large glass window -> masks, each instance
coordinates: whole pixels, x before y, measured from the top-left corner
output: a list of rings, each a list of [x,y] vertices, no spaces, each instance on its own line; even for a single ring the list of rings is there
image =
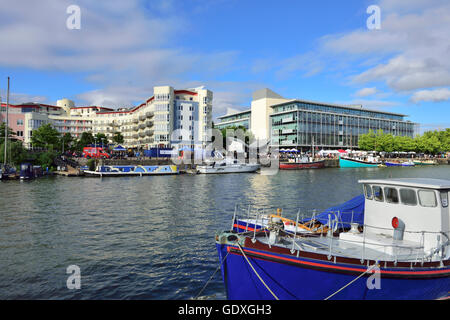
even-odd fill
[[[397,189],[389,187],[384,188],[384,189],[386,200],[389,203],[398,203],[399,201],[398,193]]]
[[[365,184],[364,186],[365,196],[366,198],[371,200],[373,198],[372,189],[370,185]]]
[[[417,205],[417,198],[416,193],[414,189],[400,189],[400,194],[401,202],[402,204],[414,206]]]
[[[380,201],[382,202],[384,201],[383,192],[382,188],[378,186],[373,186],[373,192],[374,198],[376,201]]]
[[[435,192],[431,190],[419,190],[418,193],[420,205],[424,207],[435,207],[437,206],[436,195],[435,197]]]

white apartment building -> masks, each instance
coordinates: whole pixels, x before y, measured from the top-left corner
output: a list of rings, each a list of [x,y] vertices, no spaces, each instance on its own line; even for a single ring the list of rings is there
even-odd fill
[[[124,147],[148,149],[154,147],[186,147],[190,148],[205,147],[208,142],[207,129],[212,127],[212,108],[213,92],[202,87],[190,89],[176,90],[169,86],[156,86],[152,97],[137,107],[131,108],[114,109],[94,106],[76,107],[73,101],[66,99],[57,100],[57,106],[33,103],[18,105],[10,105],[11,112],[18,113],[16,122],[25,124],[23,128],[18,127],[17,132],[21,133],[25,147],[31,147],[31,141],[32,131],[36,129],[43,124],[50,123],[62,134],[69,132],[75,137],[79,137],[83,132],[104,133],[111,142],[114,132],[120,132],[124,137]]]

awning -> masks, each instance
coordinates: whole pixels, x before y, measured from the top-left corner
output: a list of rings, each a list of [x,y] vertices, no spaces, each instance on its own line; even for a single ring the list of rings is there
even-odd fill
[[[119,145],[112,150],[114,151],[125,151],[127,150],[123,147]]]

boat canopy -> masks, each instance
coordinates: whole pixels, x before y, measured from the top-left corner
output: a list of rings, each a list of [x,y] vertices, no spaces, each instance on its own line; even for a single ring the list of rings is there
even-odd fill
[[[351,222],[362,224],[364,223],[364,218],[365,198],[363,194],[362,194],[342,204],[328,208],[323,212],[315,216],[315,220],[319,221],[323,224],[328,224],[329,216],[331,214],[331,220],[339,220],[338,228],[349,228]],[[310,218],[303,222],[311,221],[311,218]]]

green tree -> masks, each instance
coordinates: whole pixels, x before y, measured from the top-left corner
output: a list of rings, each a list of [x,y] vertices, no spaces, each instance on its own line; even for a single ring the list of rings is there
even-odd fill
[[[58,147],[60,139],[60,133],[50,124],[46,124],[41,126],[37,130],[33,130],[31,139],[33,147],[49,149],[50,148]]]
[[[359,138],[358,142],[359,146],[360,149],[366,151],[371,151],[375,150],[376,139],[376,135],[373,130],[368,130],[370,131],[366,134],[360,135]]]
[[[8,142],[7,151],[7,162],[17,166],[18,165],[19,165],[23,162],[28,158],[28,154],[27,150],[23,147],[23,145],[22,141],[16,140],[18,141],[12,141]],[[4,143],[0,143],[0,163],[4,163]]]
[[[71,150],[70,149],[72,145],[75,141],[74,137],[68,132],[66,132],[61,138],[60,144],[63,148],[64,152],[65,151]]]
[[[5,138],[5,131],[6,123],[2,122],[0,124],[0,143],[3,143]],[[8,126],[7,132],[7,136],[9,140],[16,140],[16,137],[14,131]]]
[[[107,137],[104,133],[97,133],[94,138],[95,141],[97,145],[101,145],[103,143],[105,145],[106,145],[110,142],[109,141]]]
[[[94,137],[91,132],[83,132],[80,138],[75,142],[73,148],[74,146],[75,151],[80,152],[84,149],[83,148],[87,146],[87,145],[94,144]]]
[[[124,139],[123,135],[119,132],[115,132],[113,136],[112,141],[117,144],[122,144],[124,143]]]

